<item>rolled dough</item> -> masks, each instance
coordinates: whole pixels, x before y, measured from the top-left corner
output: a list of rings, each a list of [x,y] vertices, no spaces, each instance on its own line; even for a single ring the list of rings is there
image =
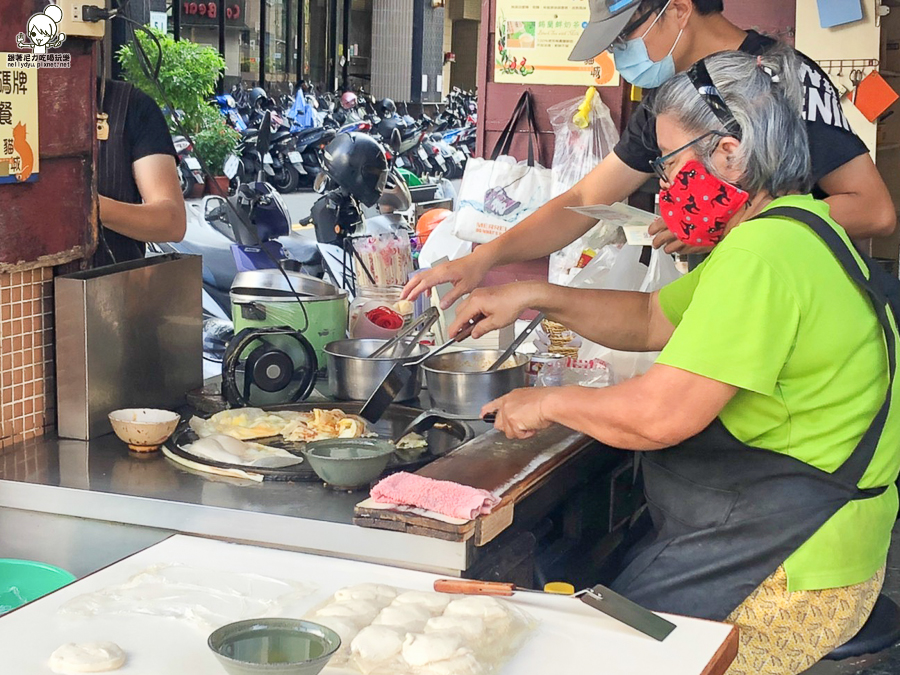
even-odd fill
[[[125,663],[126,657],[124,652],[117,644],[110,642],[95,642],[91,643],[69,643],[63,645],[53,652],[49,661],[49,667],[55,673],[66,675],[89,673],[107,672],[119,669]]]

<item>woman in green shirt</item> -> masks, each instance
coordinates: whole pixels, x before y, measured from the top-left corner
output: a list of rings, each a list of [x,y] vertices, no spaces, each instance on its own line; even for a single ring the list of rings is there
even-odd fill
[[[475,316],[484,315],[472,334],[476,337],[513,321],[528,307],[613,350],[662,351],[647,374],[605,389],[570,387],[518,390],[484,407],[497,413],[496,426],[511,437],[525,438],[555,422],[586,433],[611,446],[641,451],[647,501],[654,525],[652,535],[636,547],[612,588],[652,609],[738,623],[742,630],[741,651],[730,673],[797,673],[852,637],[864,623],[879,592],[898,499],[894,483],[900,470],[900,414],[886,396],[889,385],[897,398],[887,354],[897,336],[892,320],[883,325],[871,302],[818,234],[797,219],[819,218],[830,235],[849,245],[845,232],[829,217],[829,205],[809,197],[809,160],[795,59],[787,50],[774,50],[762,58],[731,51],[712,56],[661,86],[656,98],[657,133],[663,156],[652,164],[661,181],[660,214],[675,235],[691,245],[715,245],[709,258],[694,271],[655,294],[585,290],[529,282],[475,291],[459,310],[451,333]],[[808,618],[825,613],[825,626]]]

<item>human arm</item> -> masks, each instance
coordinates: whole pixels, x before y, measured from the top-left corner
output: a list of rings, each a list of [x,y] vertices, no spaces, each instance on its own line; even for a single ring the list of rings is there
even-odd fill
[[[449,328],[449,334],[453,335],[471,320],[481,317],[472,332],[472,337],[477,338],[491,331],[512,323],[528,308],[542,312],[550,319],[558,322],[580,335],[610,348],[628,351],[656,351],[662,349],[674,331],[674,326],[663,313],[657,293],[649,293],[588,289],[575,289],[542,282],[517,282],[501,286],[479,289],[473,292],[458,309],[454,323]]]
[[[865,153],[856,157],[822,177],[817,184],[829,195],[825,200],[831,207],[831,217],[845,229],[850,236],[857,239],[890,236],[895,230],[897,223],[896,210],[889,192],[869,154]]]
[[[528,438],[539,430],[556,423],[588,435],[610,446],[639,451],[657,450],[673,446],[697,434],[709,425],[738,391],[738,387],[669,366],[656,364],[644,375],[611,387],[596,389],[584,387],[559,387],[519,389],[484,406],[482,413],[496,412],[495,427],[511,438]]]
[[[132,168],[138,189],[143,200],[143,204],[128,204],[100,195],[100,219],[103,226],[136,240],[146,242],[177,242],[183,239],[186,228],[186,212],[173,156],[162,154],[155,154],[143,157],[133,162]]]
[[[447,308],[463,295],[475,289],[490,269],[500,265],[539,258],[559,250],[584,234],[596,224],[596,220],[576,213],[566,207],[599,204],[610,204],[625,199],[646,181],[648,175],[627,166],[615,153],[610,153],[584,178],[569,190],[549,202],[492,242],[480,246],[467,256],[422,272],[414,277],[406,286],[403,297],[412,299],[442,283],[452,283],[454,287],[443,299],[442,307]]]

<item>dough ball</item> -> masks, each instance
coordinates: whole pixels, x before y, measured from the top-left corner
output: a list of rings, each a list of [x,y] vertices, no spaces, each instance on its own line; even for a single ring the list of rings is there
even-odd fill
[[[364,583],[338,590],[333,597],[338,601],[349,600],[363,600],[383,605],[390,603],[397,595],[397,591],[393,587],[380,584],[368,583]]]
[[[445,616],[480,617],[488,624],[504,622],[509,622],[509,611],[501,602],[490,596],[468,596],[449,603],[444,613]]]
[[[408,634],[403,644],[402,655],[405,661],[414,667],[423,666],[438,661],[446,660],[456,656],[461,646],[461,638],[455,634]]]
[[[369,624],[379,611],[379,607],[373,603],[363,600],[344,600],[329,604],[316,612],[316,617],[326,617],[330,616],[346,618],[351,620],[360,625]]]
[[[425,634],[436,633],[454,633],[459,635],[471,643],[477,643],[483,638],[484,628],[484,622],[481,617],[473,616],[440,616],[429,619],[426,624],[424,630]]]
[[[373,622],[373,625],[381,625],[401,628],[409,632],[420,632],[431,615],[425,608],[417,605],[407,605],[401,606],[391,605],[380,612]]]
[[[49,661],[49,667],[53,672],[66,675],[80,673],[93,673],[117,670],[125,663],[126,657],[124,652],[117,644],[110,642],[95,642],[91,643],[71,643],[63,645],[53,652]]]
[[[362,629],[351,642],[351,651],[358,667],[366,674],[385,662],[395,658],[400,654],[403,646],[404,634],[393,628],[386,626],[373,625]]]
[[[315,622],[331,629],[337,633],[341,640],[340,652],[348,652],[352,641],[359,632],[359,626],[351,620],[346,618],[331,616],[316,616]]]
[[[446,660],[433,662],[421,667],[417,672],[420,675],[480,675],[484,672],[484,668],[472,652],[466,649],[461,649],[458,655]]]
[[[396,606],[409,605],[415,605],[423,607],[429,611],[433,616],[443,612],[451,600],[451,597],[445,594],[433,592],[409,591],[397,596],[392,604]]]

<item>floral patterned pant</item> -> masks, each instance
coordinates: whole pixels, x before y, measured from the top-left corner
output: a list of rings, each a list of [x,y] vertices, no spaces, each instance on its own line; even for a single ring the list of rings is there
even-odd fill
[[[725,621],[739,627],[740,637],[738,655],[725,675],[795,675],[809,668],[834,649],[853,638],[868,618],[880,593],[884,579],[884,567],[868,581],[853,586],[815,591],[788,592],[786,570],[781,566],[758,587]]]

